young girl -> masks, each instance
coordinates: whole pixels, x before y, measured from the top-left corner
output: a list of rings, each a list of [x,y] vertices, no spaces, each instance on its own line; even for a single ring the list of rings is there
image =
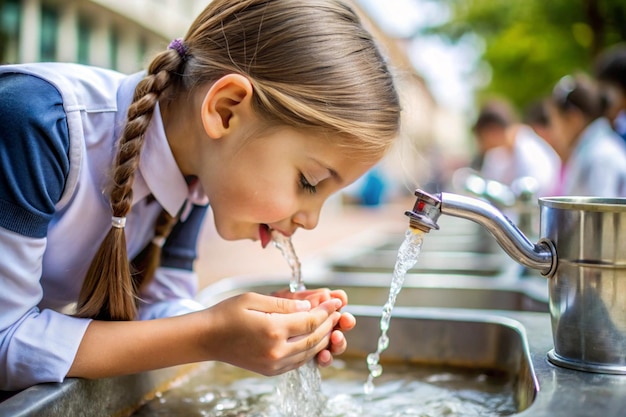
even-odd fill
[[[193,265],[197,237],[207,204],[211,204],[217,231],[225,239],[254,239],[267,246],[273,230],[289,236],[299,228],[314,229],[323,202],[333,193],[357,179],[380,159],[397,133],[400,109],[389,71],[374,42],[350,7],[339,0],[213,0],[194,22],[185,37],[156,56],[145,73],[127,76],[106,70],[70,64],[35,64],[0,67],[0,347],[0,390],[15,390],[46,381],[61,381],[66,377],[96,378],[131,373],[197,361],[219,360],[267,375],[284,373],[315,357],[322,366],[346,349],[343,333],[354,326],[354,317],[338,311],[348,302],[343,291],[316,290],[293,295],[286,291],[274,296],[247,293],[205,309],[194,301]]]

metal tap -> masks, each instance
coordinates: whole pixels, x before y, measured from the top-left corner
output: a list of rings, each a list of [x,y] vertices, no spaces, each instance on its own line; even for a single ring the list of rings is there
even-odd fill
[[[427,232],[432,229],[439,229],[437,222],[440,215],[444,214],[467,219],[475,222],[484,227],[491,233],[502,248],[512,259],[525,266],[540,271],[542,275],[549,276],[555,273],[557,262],[556,251],[552,242],[546,239],[541,239],[535,245],[501,212],[491,204],[479,199],[445,192],[434,195],[429,194],[421,190],[416,190],[414,194],[417,198],[413,210],[404,212],[409,218],[411,228],[415,228]]]

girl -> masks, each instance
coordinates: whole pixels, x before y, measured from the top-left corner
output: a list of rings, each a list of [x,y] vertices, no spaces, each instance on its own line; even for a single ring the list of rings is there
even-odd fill
[[[379,161],[399,129],[399,102],[386,64],[355,13],[341,0],[213,0],[194,22],[185,37],[156,56],[145,73],[128,76],[97,68],[53,63],[0,67],[0,254],[0,389],[16,390],[41,382],[63,380],[66,376],[93,378],[131,373],[195,361],[220,360],[267,375],[284,373],[315,357],[322,366],[346,349],[343,333],[354,326],[354,317],[338,311],[347,301],[344,291],[313,290],[294,296],[285,291],[281,297],[248,293],[205,308],[194,303],[193,264],[196,239],[206,206],[210,201],[217,231],[225,239],[255,239],[267,246],[273,230],[289,236],[298,228],[314,229],[323,202],[333,193],[351,183]]]
[[[549,131],[554,146],[562,161],[561,178],[556,194],[566,195],[612,197],[626,197],[626,147],[620,137],[613,131],[609,122],[603,115],[608,104],[607,100],[594,82],[588,77],[581,74],[576,76],[565,76],[555,86],[547,106],[550,126]]]

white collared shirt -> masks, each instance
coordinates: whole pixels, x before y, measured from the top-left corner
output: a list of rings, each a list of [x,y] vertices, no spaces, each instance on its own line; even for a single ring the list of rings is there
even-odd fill
[[[619,136],[612,129],[607,119],[599,118],[586,127],[580,136],[574,150],[563,168],[561,195],[574,196],[626,197],[626,146]]]
[[[115,143],[120,134],[135,87],[144,74],[126,76],[111,71],[70,64],[48,63],[0,67],[0,71],[21,72],[38,76],[54,85],[63,97],[70,137],[70,168],[63,194],[48,228],[47,236],[42,238],[28,237],[0,227],[0,370],[0,390],[20,389],[41,382],[61,382],[67,374],[90,320],[72,317],[58,312],[76,301],[92,257],[111,226],[111,209],[105,192],[115,154]],[[172,216],[177,214],[186,203],[207,204],[206,196],[196,190],[190,190],[176,163],[166,138],[158,104],[147,132],[133,186],[133,205],[126,222],[127,251],[131,260],[153,237],[155,219],[164,207]],[[193,300],[196,288],[195,273],[160,267],[153,281],[141,295],[140,319],[177,315],[202,307]],[[147,203],[149,194],[159,203]]]

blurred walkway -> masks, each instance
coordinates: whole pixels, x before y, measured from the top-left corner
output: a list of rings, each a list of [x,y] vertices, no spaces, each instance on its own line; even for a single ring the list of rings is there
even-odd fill
[[[376,207],[344,206],[333,204],[323,209],[318,226],[313,230],[300,230],[291,238],[305,274],[308,264],[323,262],[328,255],[360,246],[371,245],[378,232],[398,232],[400,237],[409,224],[404,212],[412,207],[415,198],[408,198],[403,202],[396,202]],[[290,270],[280,252],[270,244],[266,249],[262,249],[259,242],[245,241],[225,241],[217,235],[213,225],[212,214],[208,213],[205,226],[202,232],[197,267],[200,289],[222,278],[244,275],[273,275],[277,274],[289,276]],[[302,277],[306,284],[306,276]]]

